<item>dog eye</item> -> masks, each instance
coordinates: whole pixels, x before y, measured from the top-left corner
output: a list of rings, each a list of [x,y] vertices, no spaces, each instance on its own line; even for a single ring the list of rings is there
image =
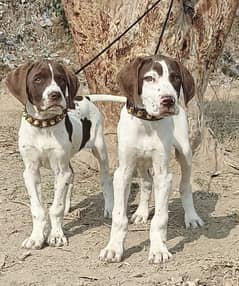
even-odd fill
[[[181,79],[180,75],[176,74],[171,74],[171,76],[172,80],[177,81],[181,81]]]
[[[144,79],[145,81],[149,82],[153,82],[156,80],[151,76],[145,76]]]
[[[34,83],[38,83],[37,84],[41,83],[42,79],[40,77],[36,77],[35,79],[34,77]]]

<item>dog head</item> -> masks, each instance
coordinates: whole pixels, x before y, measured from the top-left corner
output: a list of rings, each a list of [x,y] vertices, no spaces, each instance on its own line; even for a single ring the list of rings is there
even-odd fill
[[[138,107],[143,106],[149,115],[160,117],[165,117],[171,115],[177,114],[179,97],[182,96],[186,106],[195,93],[195,87],[193,78],[189,71],[180,63],[174,59],[160,55],[161,56],[156,56],[138,57],[126,65],[118,74],[118,82],[122,91],[127,97],[128,101]]]
[[[59,113],[60,110],[67,108],[74,108],[74,98],[78,89],[78,80],[75,75],[60,64],[52,61],[39,61],[39,62],[23,64],[13,71],[8,74],[5,81],[9,91],[24,105],[30,103],[37,112],[41,112],[51,114]]]

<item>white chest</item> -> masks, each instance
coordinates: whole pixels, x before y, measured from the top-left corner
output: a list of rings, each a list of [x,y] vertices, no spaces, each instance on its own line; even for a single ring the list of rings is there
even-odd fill
[[[170,152],[171,147],[173,143],[173,121],[169,118],[157,121],[147,121],[136,118],[129,114],[123,110],[121,116],[118,128],[118,134],[119,146],[125,148],[130,149],[134,152],[137,157],[148,158],[152,157],[155,152],[164,154]]]
[[[72,145],[68,137],[66,130],[63,125],[64,123],[63,121],[55,126],[48,128],[42,128],[42,129],[32,126],[23,119],[21,125],[19,132],[19,149],[24,161],[30,161],[34,162],[36,161],[40,161],[42,165],[48,167],[50,161],[57,158],[71,157],[72,153]]]

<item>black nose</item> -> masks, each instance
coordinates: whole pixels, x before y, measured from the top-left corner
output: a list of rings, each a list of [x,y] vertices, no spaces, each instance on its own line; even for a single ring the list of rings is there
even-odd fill
[[[164,106],[168,107],[172,107],[175,103],[175,98],[172,96],[164,96],[162,97],[161,98],[160,103]]]
[[[61,98],[61,94],[58,92],[51,92],[48,96],[49,99],[52,100],[59,100]]]

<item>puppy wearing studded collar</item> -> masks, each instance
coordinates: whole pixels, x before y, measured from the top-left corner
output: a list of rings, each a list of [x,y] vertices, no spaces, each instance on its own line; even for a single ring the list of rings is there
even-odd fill
[[[108,244],[100,253],[100,259],[109,262],[118,262],[122,260],[128,224],[127,211],[127,204],[129,196],[132,176],[136,167],[141,178],[141,192],[139,206],[131,219],[136,223],[146,223],[149,214],[148,205],[152,189],[154,190],[155,202],[155,210],[150,229],[150,240],[149,263],[157,263],[165,262],[173,256],[168,250],[166,245],[167,235],[168,209],[169,194],[171,189],[172,177],[168,170],[168,166],[171,149],[175,150],[176,156],[181,168],[180,193],[185,214],[185,227],[195,227],[203,225],[203,222],[195,210],[193,200],[190,180],[191,176],[192,153],[189,142],[187,117],[184,109],[190,99],[194,96],[195,90],[194,81],[189,71],[180,63],[174,59],[160,55],[158,56],[139,57],[126,64],[119,73],[118,80],[121,91],[127,98],[127,105],[122,109],[117,131],[118,139],[118,146],[119,168],[115,171],[113,180],[114,192],[114,206],[112,216],[112,227]]]
[[[41,61],[22,65],[15,70],[9,73],[6,79],[6,84],[9,90],[25,107],[19,131],[19,149],[25,165],[24,180],[30,199],[33,227],[31,235],[23,241],[22,247],[30,249],[41,249],[45,242],[51,246],[61,246],[68,243],[62,228],[63,216],[70,210],[70,200],[73,183],[73,171],[69,161],[73,155],[83,148],[90,148],[99,162],[100,172],[100,185],[105,199],[104,216],[111,216],[113,205],[113,194],[112,181],[109,174],[108,157],[104,139],[101,114],[95,105],[85,97],[78,101],[74,101],[78,87],[78,81],[76,76],[59,63],[48,61]],[[55,186],[53,203],[49,210],[49,219],[42,206],[40,185],[41,181],[40,170],[42,166],[52,169],[55,177]]]

